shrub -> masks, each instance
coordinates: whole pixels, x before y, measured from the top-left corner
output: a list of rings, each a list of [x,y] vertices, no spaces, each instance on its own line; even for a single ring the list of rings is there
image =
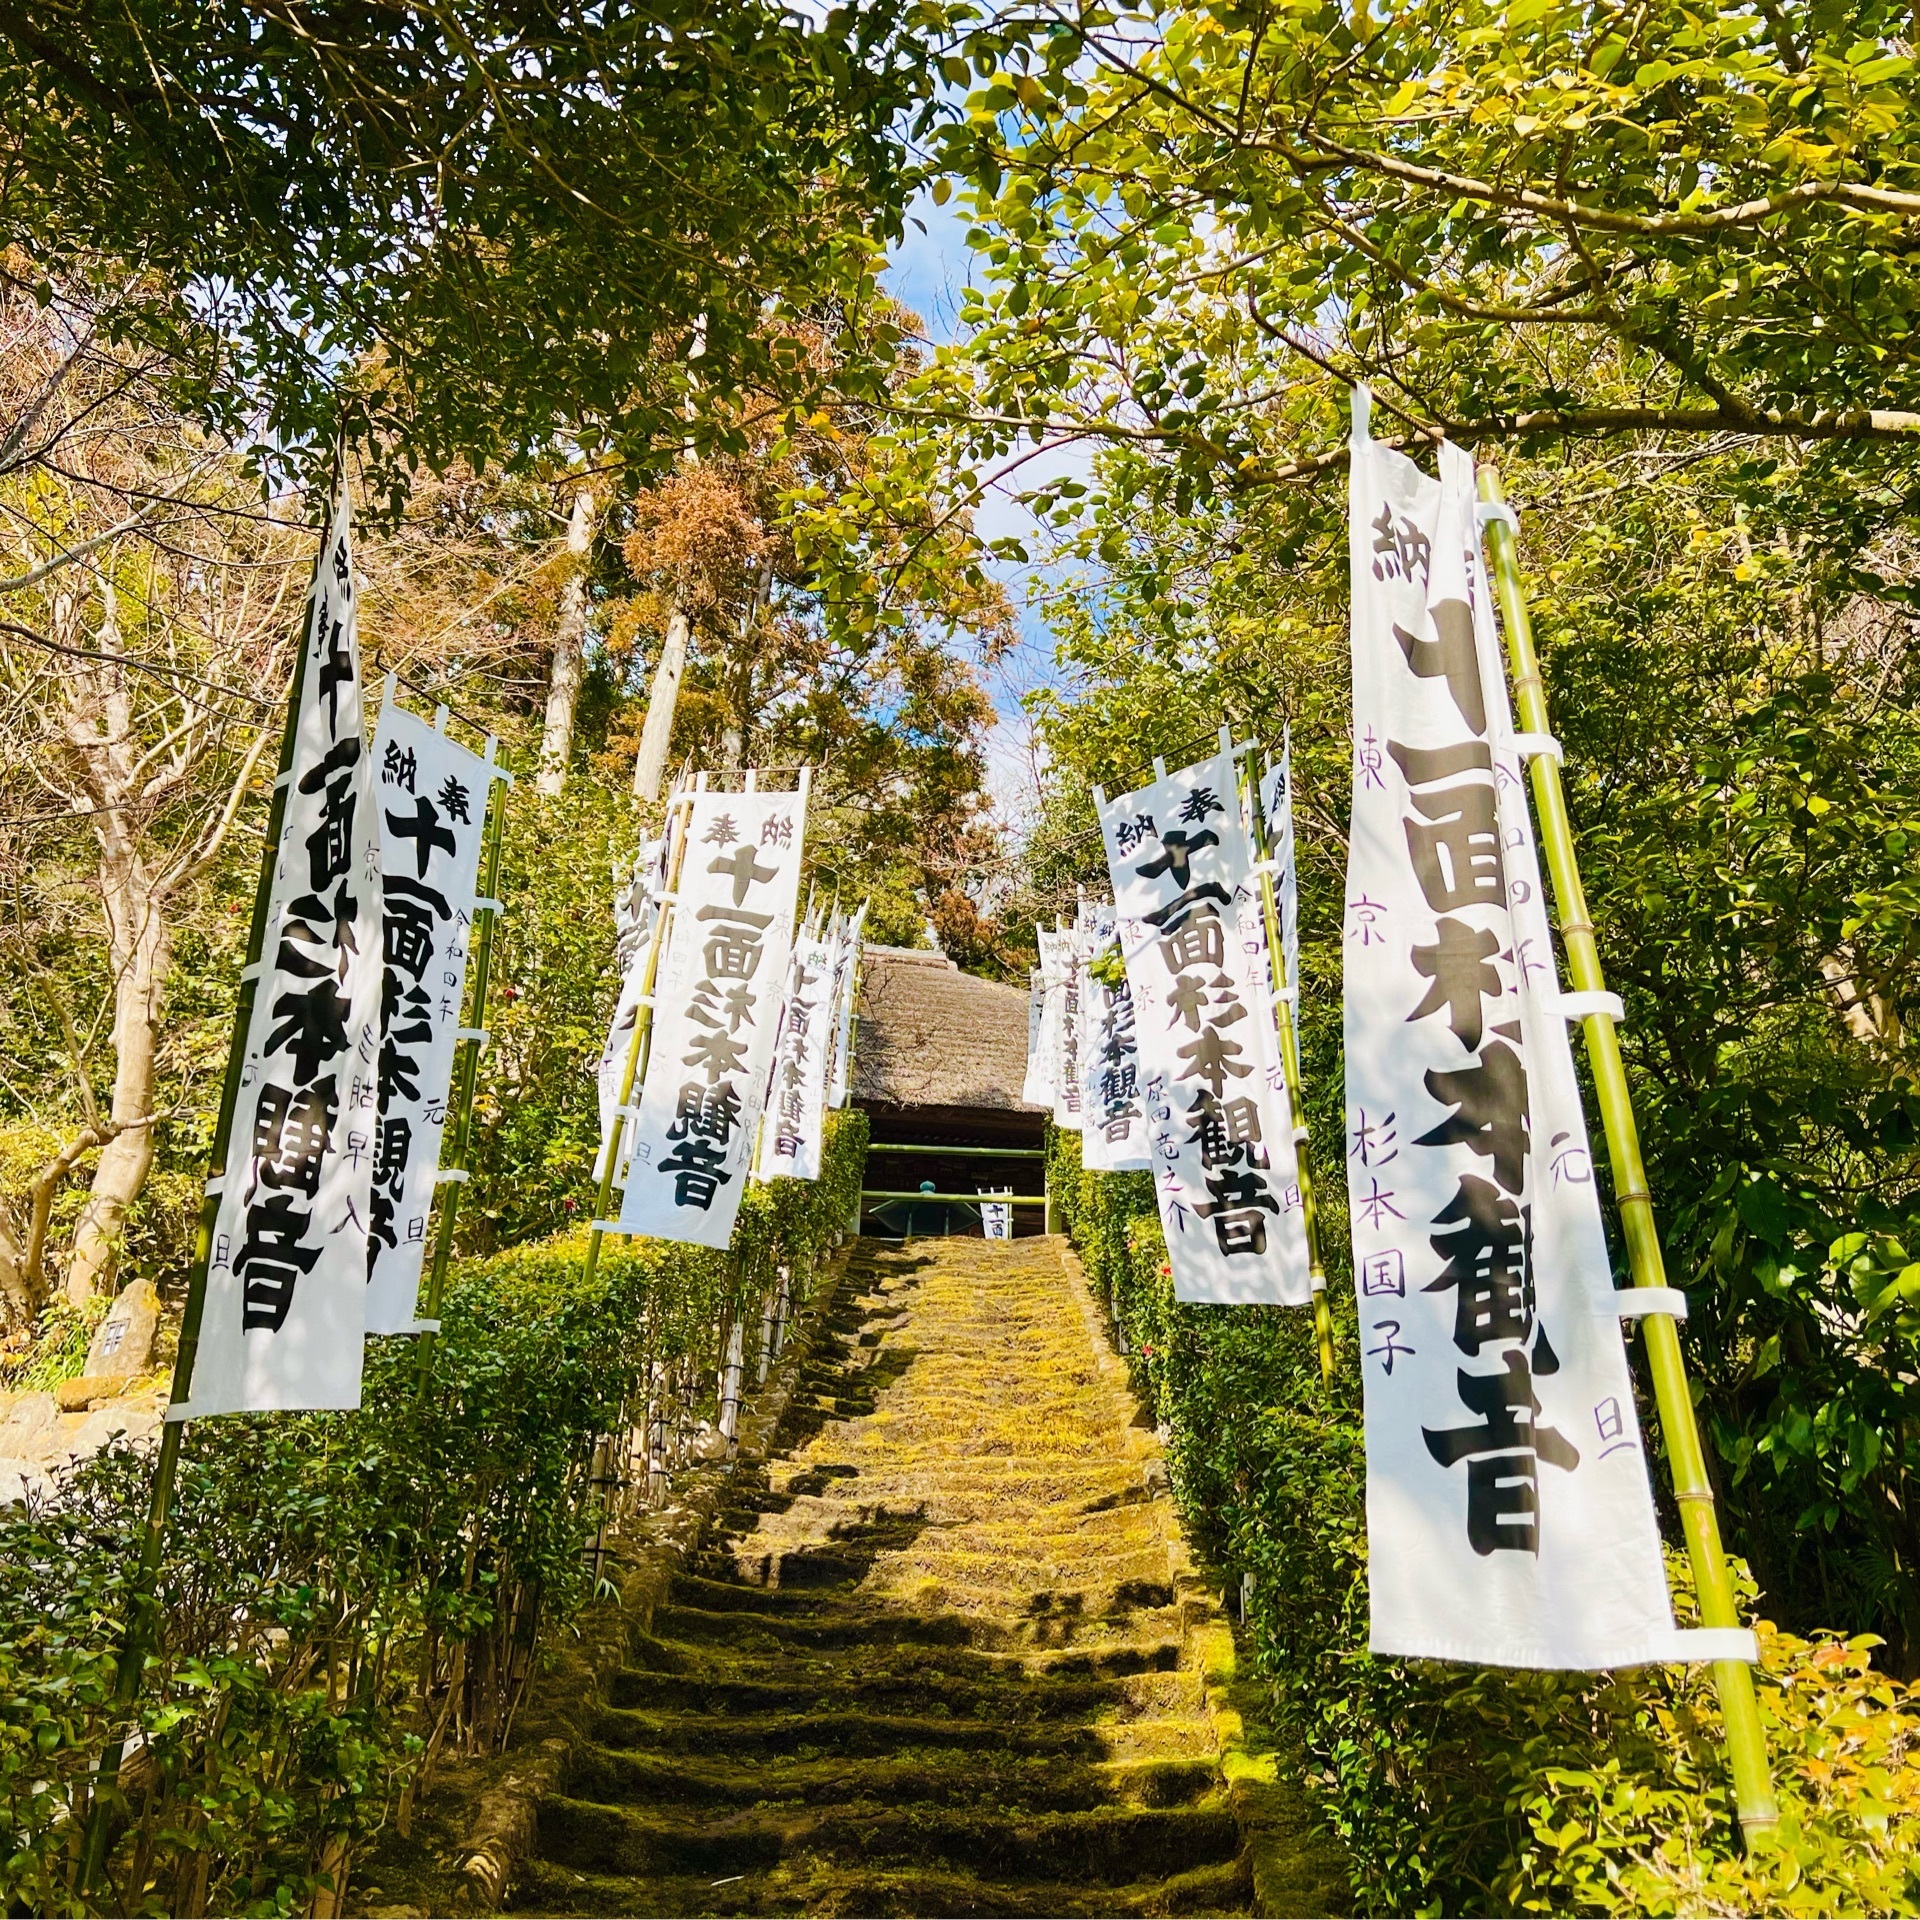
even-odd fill
[[[1147,1175],[1083,1172],[1074,1135],[1054,1135],[1051,1184],[1140,1390],[1166,1433],[1175,1491],[1198,1544],[1221,1568],[1252,1575],[1246,1629],[1279,1726],[1292,1742],[1326,1822],[1348,1847],[1357,1902],[1364,1913],[1739,1914],[1907,1913],[1920,1906],[1920,1692],[1873,1669],[1873,1636],[1793,1636],[1761,1623],[1760,1698],[1783,1816],[1778,1846],[1746,1859],[1737,1838],[1709,1669],[1646,1668],[1605,1675],[1524,1672],[1381,1660],[1366,1654],[1365,1467],[1352,1299],[1342,1291],[1332,1301],[1342,1369],[1330,1394],[1321,1384],[1308,1315],[1279,1308],[1196,1308],[1175,1302]],[[1684,1555],[1669,1553],[1679,1616],[1692,1608]]]
[[[727,1254],[652,1242],[607,1242],[591,1283],[582,1276],[583,1234],[513,1249],[457,1269],[424,1392],[413,1342],[371,1344],[363,1408],[354,1414],[234,1417],[199,1424],[184,1451],[160,1588],[162,1631],[145,1673],[135,1754],[111,1790],[119,1823],[105,1910],[124,1913],[289,1913],[341,1878],[354,1845],[406,1807],[439,1751],[493,1751],[504,1743],[535,1658],[537,1633],[564,1625],[594,1593],[593,1540],[604,1515],[592,1465],[598,1440],[630,1422],[651,1366],[684,1362],[714,1377],[732,1316],[755,1313],[782,1262],[801,1284],[851,1215],[864,1153],[864,1117],[831,1116],[825,1178],[751,1188]],[[90,1772],[110,1734],[113,1661],[145,1519],[150,1468],[141,1454],[114,1447],[73,1473],[52,1505],[0,1512],[0,1819],[10,1837],[0,1868],[0,1897],[10,1911],[86,1912],[73,1884]]]

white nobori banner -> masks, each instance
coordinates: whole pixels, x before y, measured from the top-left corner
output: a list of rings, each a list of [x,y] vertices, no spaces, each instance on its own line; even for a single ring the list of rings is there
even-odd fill
[[[863,902],[856,914],[842,924],[836,941],[832,993],[833,1008],[832,1057],[826,1105],[833,1110],[845,1109],[850,1098],[853,1067],[852,1050],[863,947],[863,929],[870,902]]]
[[[1289,731],[1284,734],[1281,758],[1268,768],[1258,791],[1273,863],[1287,1009],[1298,1059],[1300,974],[1298,928],[1298,891],[1293,796]]]
[[[615,1009],[596,1072],[600,1138],[594,1172],[596,1181],[604,1177],[615,1122],[646,987],[666,881],[671,834],[641,843],[631,871],[615,902],[615,963],[621,979]],[[627,1150],[615,1177],[623,1184]],[[630,1131],[625,1138],[625,1149],[631,1149]]]
[[[1051,1108],[1053,1101],[1051,1046],[1048,1023],[1049,1011],[1046,971],[1044,965],[1030,971],[1028,1019],[1028,1051],[1021,1098],[1025,1105]],[[1038,937],[1044,954],[1046,942],[1053,937],[1042,932]]]
[[[1074,927],[1060,929],[1054,937],[1053,956],[1054,983],[1051,990],[1056,995],[1058,1011],[1052,1029],[1054,1048],[1051,1072],[1054,1095],[1053,1123],[1058,1130],[1079,1132],[1082,1126],[1082,1086],[1080,1049],[1083,1038],[1081,1006],[1083,927],[1078,918]]]
[[[655,1006],[645,1083],[637,1102],[619,1230],[720,1249],[728,1244],[753,1158],[794,932],[804,826],[805,795],[793,792],[701,793],[690,800],[686,844]]]
[[[1070,958],[1070,937],[1062,931],[1038,930],[1037,937],[1040,965],[1041,1008],[1036,1050],[1030,1060],[1023,1092],[1031,1102],[1052,1107],[1058,1118],[1061,1096],[1058,1078],[1063,1046],[1061,1029],[1066,1001],[1066,972]]]
[[[383,1026],[369,1219],[367,1333],[413,1332],[459,1033],[485,816],[495,768],[388,698],[374,743],[375,798],[380,826],[382,881]]]
[[[1096,799],[1115,895],[1116,925],[1133,1003],[1140,1083],[1158,1204],[1179,1300],[1224,1304],[1308,1304],[1311,1291],[1295,1152],[1266,977],[1264,929],[1231,752],[1225,752],[1118,800]]]
[[[1045,1083],[1045,1072],[1041,1049],[1045,1010],[1044,976],[1040,968],[1030,969],[1029,980],[1026,1064],[1021,1097],[1024,1104],[1051,1106],[1051,1087]]]
[[[756,1177],[765,1181],[779,1176],[813,1181],[820,1176],[827,1081],[827,1059],[832,1037],[833,944],[813,933],[797,939],[790,959],[764,1121],[761,1128]]]
[[[1364,1378],[1373,1651],[1526,1668],[1598,1669],[1678,1656],[1660,1547],[1548,932],[1528,811],[1478,546],[1471,459],[1443,445],[1439,482],[1368,436],[1364,396],[1356,400],[1351,476],[1354,726],[1353,814],[1344,921],[1347,1164]]]
[[[244,1411],[353,1408],[360,1404],[368,1271],[368,1225],[381,1023],[381,872],[375,792],[366,742],[349,515],[343,493],[336,503],[309,601],[295,738],[257,981],[208,1271],[205,1304],[185,1418]]]
[[[1153,1165],[1140,1093],[1137,1042],[1132,994],[1119,955],[1113,905],[1104,902],[1083,909],[1079,999],[1082,1034],[1079,1049],[1082,1080],[1082,1165],[1093,1171],[1148,1171]]]

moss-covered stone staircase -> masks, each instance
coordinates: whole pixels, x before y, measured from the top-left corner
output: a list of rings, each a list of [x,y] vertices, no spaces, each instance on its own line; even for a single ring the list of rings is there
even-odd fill
[[[722,1528],[682,1575],[611,1687],[589,1745],[539,1811],[537,1855],[517,1878],[515,1909],[556,1914],[1139,1914],[1247,1912],[1252,1879],[1220,1770],[1220,1715],[1210,1712],[1200,1648],[1222,1628],[1186,1562],[1152,1434],[1142,1430],[1082,1285],[1051,1240],[998,1243],[953,1239],[855,1251],[767,1467],[743,1470]]]

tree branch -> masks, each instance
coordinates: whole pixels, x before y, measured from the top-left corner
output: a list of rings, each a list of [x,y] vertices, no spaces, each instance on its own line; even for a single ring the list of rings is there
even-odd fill
[[[1547,195],[1524,188],[1508,188],[1346,145],[1308,128],[1301,136],[1330,157],[1321,161],[1279,142],[1250,142],[1248,150],[1270,154],[1305,172],[1323,171],[1335,158],[1358,168],[1558,222],[1572,222],[1589,229],[1635,235],[1698,237],[1758,224],[1776,214],[1804,206],[1836,203],[1868,211],[1920,216],[1920,196],[1843,181],[1808,181],[1774,194],[1694,214],[1632,214]]]
[[[157,890],[168,892],[199,877],[217,857],[230,833],[245,799],[262,754],[275,729],[263,725],[257,732],[230,787],[228,795],[219,815],[197,848],[162,875]]]

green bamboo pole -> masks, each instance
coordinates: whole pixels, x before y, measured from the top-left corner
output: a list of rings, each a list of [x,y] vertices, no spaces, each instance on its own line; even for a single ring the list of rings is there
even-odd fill
[[[864,938],[856,949],[849,988],[851,997],[845,1070],[848,1104],[852,1102],[853,1079],[859,1024],[859,997],[861,985],[864,945]],[[854,1238],[858,1239],[863,1213],[863,1201],[856,1198],[851,1228]],[[864,1181],[866,1158],[874,1149],[871,1140],[863,1153],[862,1181]]]
[[[1675,1321],[1666,1314],[1647,1314],[1641,1321],[1664,1441],[1704,1623],[1707,1628],[1738,1628],[1740,1622]],[[1602,1117],[1632,1281],[1638,1287],[1665,1287],[1667,1278],[1614,1019],[1607,1013],[1591,1013],[1582,1021]],[[1579,871],[1559,765],[1551,754],[1531,758],[1531,784],[1573,990],[1584,994],[1605,990],[1604,976]],[[1739,1820],[1748,1846],[1775,1831],[1779,1818],[1750,1667],[1738,1659],[1713,1661]],[[1523,732],[1549,734],[1548,710],[1524,596],[1513,527],[1505,519],[1494,519],[1485,527]],[[1478,474],[1479,497],[1492,506],[1504,503],[1497,468],[1483,464]]]
[[[211,1254],[257,988],[305,680],[311,607],[328,550],[324,538],[302,616],[219,1111],[212,1141],[170,1392],[171,1408],[190,1400]],[[96,1773],[78,1878],[78,1892],[85,1899],[98,1887],[107,1856],[109,1810],[103,1789],[116,1781],[127,1747],[124,1723],[135,1707],[157,1624],[157,1583],[187,1423],[169,1416],[161,1431],[140,1553],[130,1585],[127,1616],[116,1658],[114,1692],[109,1711],[124,1724],[103,1749]]]
[[[473,1033],[461,1040],[454,1075],[452,1147],[445,1163],[449,1170],[467,1170],[473,1106],[480,1058],[485,1045],[486,1015],[494,934],[499,915],[496,906],[480,906],[475,912],[473,1012]],[[440,1317],[460,1198],[465,1182],[448,1182],[440,1197],[440,1208],[421,1318],[435,1324]],[[510,779],[502,772],[490,772],[483,862],[482,899],[497,902],[500,888],[505,816]],[[418,1391],[424,1392],[430,1379],[437,1326],[432,1325],[419,1337]],[[486,762],[491,770],[496,743],[489,737]]]
[[[1276,997],[1274,1012],[1291,1125],[1293,1129],[1312,1291],[1312,1310],[1317,1352],[1324,1385],[1330,1390],[1334,1373],[1334,1353],[1329,1299],[1318,1231],[1317,1210],[1309,1159],[1303,1078],[1294,1029],[1284,998]],[[1299,986],[1287,978],[1270,863],[1272,857],[1267,825],[1250,761],[1246,771],[1256,850],[1263,869],[1259,876],[1266,935],[1275,983],[1282,991]]]

